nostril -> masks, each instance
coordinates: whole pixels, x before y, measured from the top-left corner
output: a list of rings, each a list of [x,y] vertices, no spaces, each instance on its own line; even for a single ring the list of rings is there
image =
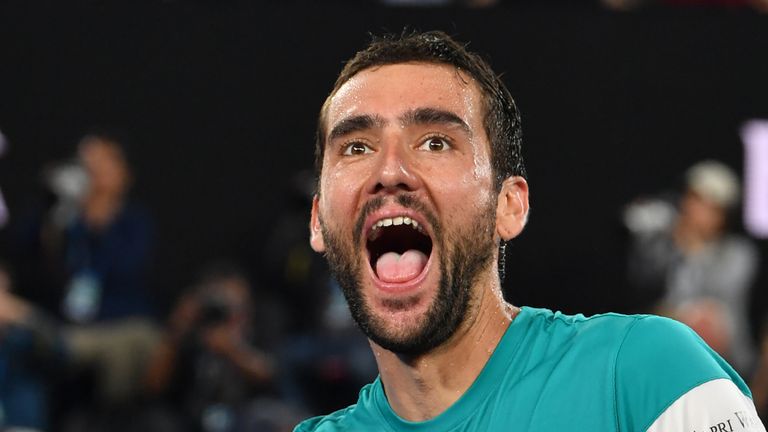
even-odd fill
[[[409,184],[402,182],[398,183],[394,185],[385,185],[380,182],[375,185],[374,189],[374,193],[376,193],[387,190],[398,191],[412,191],[413,189]]]

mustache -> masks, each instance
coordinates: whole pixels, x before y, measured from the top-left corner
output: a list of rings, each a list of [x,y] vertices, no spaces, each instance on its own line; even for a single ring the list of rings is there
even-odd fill
[[[394,201],[403,207],[413,210],[423,215],[427,220],[435,233],[441,233],[440,225],[434,213],[430,211],[427,205],[411,194],[405,193],[401,193],[394,196]],[[353,244],[358,245],[362,236],[363,227],[365,221],[369,215],[378,210],[386,204],[388,196],[378,196],[365,203],[355,223],[353,234]]]

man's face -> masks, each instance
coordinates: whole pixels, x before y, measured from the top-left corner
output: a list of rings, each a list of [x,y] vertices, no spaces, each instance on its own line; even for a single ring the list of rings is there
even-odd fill
[[[727,213],[723,207],[693,190],[688,190],[684,196],[680,205],[680,223],[685,224],[703,238],[709,240],[717,237],[722,231],[725,225]]]
[[[496,278],[494,262],[497,193],[493,189],[488,139],[484,130],[481,93],[474,81],[451,66],[421,63],[407,63],[370,68],[357,74],[342,86],[329,102],[326,113],[326,143],[319,193],[314,202],[312,220],[312,246],[318,251],[325,251],[333,271],[343,288],[354,317],[367,336],[386,349],[402,353],[422,353],[441,344],[450,337],[464,320],[468,310],[479,293],[472,290],[482,278]]]
[[[79,151],[80,160],[88,174],[91,192],[98,194],[121,195],[126,192],[129,185],[130,178],[128,166],[120,149],[115,145],[97,138],[89,138],[81,144]]]

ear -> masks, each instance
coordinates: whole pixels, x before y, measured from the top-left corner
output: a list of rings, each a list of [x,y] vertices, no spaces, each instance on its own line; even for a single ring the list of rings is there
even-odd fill
[[[310,244],[313,250],[320,253],[325,252],[325,246],[321,228],[318,204],[318,194],[313,197],[311,213],[311,217],[309,229],[310,229]]]
[[[506,179],[503,183],[498,198],[496,218],[496,227],[497,233],[502,240],[507,241],[513,239],[521,233],[527,222],[529,207],[529,203],[528,199],[529,193],[528,185],[525,179],[519,176],[514,176]]]

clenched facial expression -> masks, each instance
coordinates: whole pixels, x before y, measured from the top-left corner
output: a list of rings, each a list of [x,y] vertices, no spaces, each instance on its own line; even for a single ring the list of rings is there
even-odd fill
[[[483,126],[483,110],[480,90],[472,79],[452,66],[427,63],[406,63],[371,68],[361,71],[345,83],[328,102],[325,113],[325,150],[318,194],[314,201],[311,227],[313,248],[326,254],[333,272],[343,289],[354,318],[369,338],[386,349],[402,354],[418,354],[426,352],[445,342],[463,322],[477,295],[476,283],[483,275],[494,274],[494,251],[498,244],[495,227],[497,194],[493,187],[489,142]]]

